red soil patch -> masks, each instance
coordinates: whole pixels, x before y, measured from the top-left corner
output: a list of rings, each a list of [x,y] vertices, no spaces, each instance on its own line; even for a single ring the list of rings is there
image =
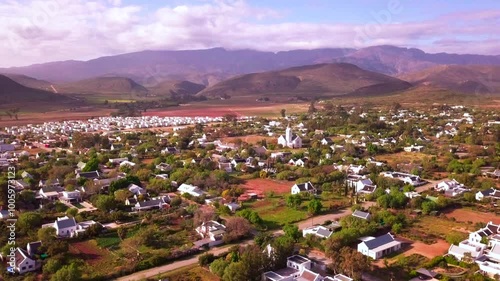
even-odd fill
[[[446,216],[451,218],[455,218],[457,221],[466,222],[470,221],[474,223],[480,222],[485,223],[487,223],[491,221],[496,224],[500,224],[500,217],[493,213],[488,213],[478,212],[468,209],[454,209],[454,210],[447,212],[446,211]]]
[[[251,144],[256,144],[256,143],[265,139],[267,143],[277,143],[277,140],[278,136],[274,137],[259,135],[248,135],[246,136],[230,137],[226,137],[222,139],[223,142],[228,143],[232,143],[236,141],[238,139],[240,139],[245,142]]]
[[[107,254],[105,250],[100,249],[99,247],[88,242],[79,242],[75,243],[71,243],[69,248],[69,252],[80,257],[91,265],[93,265],[97,264],[103,260]]]
[[[289,193],[291,189],[292,183],[286,181],[282,181],[267,179],[262,179],[258,178],[260,179],[255,179],[247,180],[245,184],[241,186],[246,189],[246,194],[251,193],[256,193],[260,198],[266,191],[273,191],[278,194]]]
[[[404,256],[409,256],[413,254],[419,254],[428,258],[431,259],[437,256],[439,256],[445,254],[448,250],[450,246],[447,242],[441,239],[439,239],[436,243],[429,245],[418,241],[414,242],[409,245],[409,249],[404,252]]]

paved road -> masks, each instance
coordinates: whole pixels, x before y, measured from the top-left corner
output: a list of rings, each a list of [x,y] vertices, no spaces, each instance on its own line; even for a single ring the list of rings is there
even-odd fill
[[[118,281],[134,281],[153,277],[160,274],[182,267],[198,263],[198,255],[194,257],[189,259],[176,261],[170,264],[165,265],[145,270],[126,276],[114,280]],[[313,224],[321,224],[327,220],[337,220],[352,213],[350,208],[339,210],[339,211],[335,213],[318,216],[297,223],[299,229],[303,229],[312,225]],[[231,246],[224,246],[222,247],[213,248],[208,252],[216,255],[220,254],[226,251]],[[246,245],[254,242],[252,240],[246,240],[242,242],[241,241],[240,245]],[[363,203],[364,208],[365,207],[371,206],[374,202],[367,202]],[[273,234],[279,234],[283,233],[281,229],[277,231],[273,232]]]

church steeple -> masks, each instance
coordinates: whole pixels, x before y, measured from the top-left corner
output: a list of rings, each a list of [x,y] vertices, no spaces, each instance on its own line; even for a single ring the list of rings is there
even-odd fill
[[[290,125],[287,125],[285,137],[287,144],[291,143],[292,141],[292,131],[290,127],[288,126]]]

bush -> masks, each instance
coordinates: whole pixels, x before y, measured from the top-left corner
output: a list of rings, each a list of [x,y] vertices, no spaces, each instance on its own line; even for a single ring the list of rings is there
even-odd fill
[[[205,253],[207,254],[200,255],[199,258],[199,264],[204,267],[204,266],[208,266],[210,264],[215,260],[215,256],[214,255],[210,253]]]

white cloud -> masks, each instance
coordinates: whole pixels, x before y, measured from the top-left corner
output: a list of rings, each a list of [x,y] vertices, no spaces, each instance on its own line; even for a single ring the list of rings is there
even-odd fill
[[[189,49],[219,47],[234,49],[248,48],[273,51],[304,48],[341,47],[361,47],[379,44],[389,44],[419,47],[429,51],[443,51],[465,53],[497,53],[499,35],[497,29],[500,11],[480,11],[442,16],[434,20],[418,22],[393,22],[391,17],[379,25],[375,16],[364,24],[337,24],[287,22],[285,16],[278,11],[251,6],[250,1],[228,0],[201,1],[197,4],[166,6],[153,11],[144,10],[141,6],[126,5],[119,0],[52,0],[20,2],[9,0],[0,3],[0,53],[2,66],[20,65],[57,60],[78,59],[88,59],[100,56],[149,49]],[[469,38],[480,38],[475,41]]]

